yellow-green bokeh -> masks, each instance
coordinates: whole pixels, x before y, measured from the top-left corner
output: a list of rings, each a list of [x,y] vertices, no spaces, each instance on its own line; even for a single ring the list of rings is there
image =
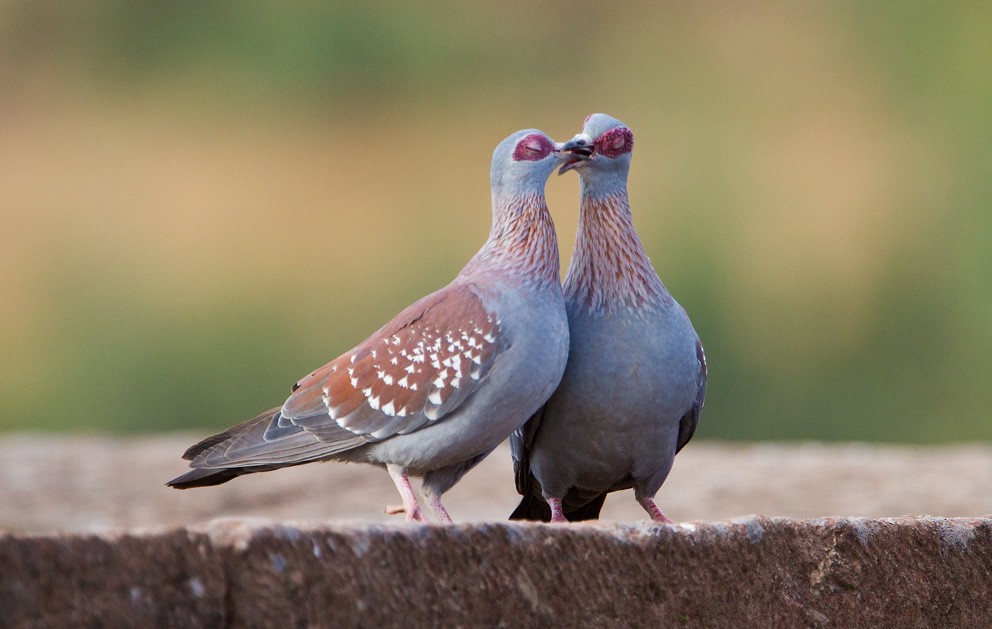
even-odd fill
[[[917,442],[992,439],[992,77],[992,5],[986,2],[687,3],[513,2],[394,3],[4,2],[0,13],[0,429],[151,431],[228,425],[282,401],[295,379],[346,350],[411,301],[448,281],[484,240],[489,222],[488,162],[495,143],[519,128],[536,126],[562,140],[577,132],[586,114],[602,110],[627,122],[637,137],[630,187],[637,225],[659,273],[692,317],[708,351],[710,379],[701,437],[855,439]],[[570,174],[548,184],[566,262],[576,226],[577,180]]]

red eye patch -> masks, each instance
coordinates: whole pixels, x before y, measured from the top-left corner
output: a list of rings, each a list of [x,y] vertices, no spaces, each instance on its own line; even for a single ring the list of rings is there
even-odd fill
[[[627,127],[618,127],[605,132],[596,138],[594,142],[595,151],[598,153],[610,158],[615,158],[632,150],[633,146],[633,138],[632,133]]]
[[[549,139],[542,135],[538,134],[530,134],[521,139],[516,146],[512,156],[513,161],[537,161],[546,157],[553,151],[554,146]]]

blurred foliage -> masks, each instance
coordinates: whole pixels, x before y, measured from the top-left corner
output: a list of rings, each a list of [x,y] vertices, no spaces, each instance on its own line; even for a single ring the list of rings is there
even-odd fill
[[[535,125],[561,139],[573,135],[588,112],[605,111],[627,121],[638,137],[630,187],[637,225],[662,278],[691,315],[707,349],[711,376],[700,436],[734,439],[854,439],[919,442],[992,439],[992,212],[992,4],[976,2],[683,4],[575,2],[432,3],[104,1],[81,3],[12,0],[0,7],[0,318],[0,428],[135,431],[223,427],[281,402],[293,381],[359,341],[409,302],[448,281],[483,241],[488,227],[488,162],[493,145],[516,129]],[[548,184],[566,262],[575,230],[576,180],[565,176]]]

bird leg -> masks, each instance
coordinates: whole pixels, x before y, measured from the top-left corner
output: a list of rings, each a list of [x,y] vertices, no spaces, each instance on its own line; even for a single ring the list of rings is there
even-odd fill
[[[441,502],[440,495],[429,492],[425,497],[430,508],[439,522],[446,523],[453,523],[452,519]]]
[[[547,501],[551,509],[551,522],[568,522],[567,518],[564,515],[562,505],[562,498],[548,497]]]
[[[659,508],[653,498],[647,497],[638,499],[638,501],[644,509],[649,515],[653,521],[665,523],[673,523]]]
[[[425,519],[421,512],[415,495],[406,472],[401,467],[392,465],[387,465],[387,470],[401,496],[403,503],[403,507],[387,507],[386,513],[399,513],[406,512],[406,522],[417,521],[424,521]]]
[[[424,476],[421,493],[438,522],[452,524],[453,520],[441,502],[441,497],[463,476],[489,454],[492,450],[488,450],[471,458],[454,464],[441,467],[428,471]]]

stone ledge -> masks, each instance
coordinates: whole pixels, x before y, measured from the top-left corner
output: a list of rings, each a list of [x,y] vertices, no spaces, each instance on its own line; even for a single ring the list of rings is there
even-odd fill
[[[0,535],[0,615],[5,625],[76,626],[108,623],[125,626],[514,626],[579,626],[648,624],[666,626],[988,626],[992,619],[992,518],[932,518],[787,520],[753,516],[720,523],[547,525],[500,523],[448,526],[276,524],[244,520],[222,520],[183,529],[88,535]]]

